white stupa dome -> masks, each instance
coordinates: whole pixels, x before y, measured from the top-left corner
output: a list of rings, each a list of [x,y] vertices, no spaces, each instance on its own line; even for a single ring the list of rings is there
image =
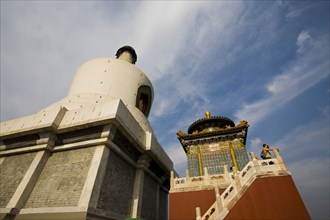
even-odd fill
[[[71,110],[119,99],[123,102],[133,115],[139,122],[143,126],[148,130],[151,130],[147,117],[150,111],[153,99],[153,88],[151,83],[147,76],[133,64],[136,62],[136,55],[134,49],[129,46],[124,46],[117,51],[116,58],[98,58],[85,62],[77,69],[67,96],[63,99],[42,110],[43,111],[56,107],[64,107],[69,110]]]

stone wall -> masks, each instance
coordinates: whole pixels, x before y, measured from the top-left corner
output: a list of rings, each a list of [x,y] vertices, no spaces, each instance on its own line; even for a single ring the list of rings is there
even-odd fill
[[[29,153],[25,154],[22,154],[11,156],[6,157],[0,166],[1,179],[0,182],[0,206],[1,208],[5,208],[8,203],[15,192],[17,188],[27,171],[36,154],[37,153]]]
[[[143,189],[142,207],[141,216],[141,217],[148,220],[157,219],[157,213],[158,207],[157,198],[158,186],[154,179],[150,177],[146,172],[145,175]]]
[[[168,218],[168,194],[164,189],[160,188],[159,195],[159,214],[158,212],[159,218],[157,219],[162,220],[167,220]]]
[[[136,148],[124,135],[118,128],[117,130],[113,140],[112,141],[128,156],[132,159],[132,160],[137,161],[138,159],[141,154]]]
[[[73,150],[58,152],[50,156],[34,188],[24,208],[58,207],[77,206],[85,181],[95,149],[93,146],[89,148],[84,148]]]
[[[132,199],[134,183],[135,172],[135,168],[123,159],[114,151],[110,151],[110,153],[103,181],[97,206],[97,208],[108,211],[127,216],[129,216],[131,211]]]

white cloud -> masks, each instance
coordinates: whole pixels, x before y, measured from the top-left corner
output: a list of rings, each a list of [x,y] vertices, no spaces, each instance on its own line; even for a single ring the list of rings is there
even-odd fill
[[[308,40],[311,40],[312,41],[311,37],[309,33],[309,31],[302,31],[299,35],[297,39],[296,44],[298,46],[297,53],[304,53],[307,48],[308,50]]]
[[[187,168],[187,157],[181,145],[180,145],[178,141],[177,144],[175,143],[169,145],[166,149],[166,151],[169,156],[173,162],[175,171],[182,177],[185,176],[185,171]]]
[[[324,118],[314,121],[310,123],[299,126],[294,129],[289,133],[275,143],[274,145],[281,149],[283,149],[280,151],[284,153],[283,157],[290,163],[290,161],[296,161],[300,158],[318,158],[325,157],[329,156],[330,136],[329,126],[329,122],[326,116]]]
[[[289,7],[289,11],[286,16],[289,19],[297,18],[298,17],[304,13],[304,12],[310,8],[310,6],[306,5],[300,6],[300,7],[296,5],[292,7]],[[289,4],[288,6],[290,6]]]
[[[268,95],[264,98],[256,101],[256,102],[248,104],[244,104],[241,109],[236,112],[235,117],[238,118],[244,118],[251,124],[256,124],[275,111],[285,105],[290,101],[329,75],[329,64],[328,39],[323,36],[310,43],[304,53],[298,54],[296,59],[285,69],[279,74],[274,77],[266,86],[266,90],[268,91]],[[307,39],[310,39],[309,34],[307,36],[306,31],[299,35],[297,42],[302,46]]]
[[[250,143],[249,147],[250,151],[255,153],[257,157],[258,156],[259,158],[259,152],[261,152],[261,148],[264,143],[263,142],[259,137],[256,138],[251,140]]]
[[[302,46],[307,39],[311,38],[308,31],[302,31],[299,35],[297,39],[296,44],[300,47]]]
[[[174,164],[178,164],[184,162],[186,162],[186,155],[181,145],[179,143],[175,144],[171,144],[168,148],[167,146],[167,152],[174,163]]]
[[[175,61],[176,57],[180,54],[179,50],[181,49],[185,39],[189,33],[189,30],[191,26],[198,8],[203,6],[198,2],[191,3],[186,2],[142,2],[137,9],[134,18],[136,24],[134,26],[137,39],[137,47],[141,49],[139,55],[141,58],[141,64],[148,73],[151,79],[155,81],[161,79],[164,75],[168,74],[168,68],[170,68]]]
[[[225,80],[221,79],[223,74],[222,69],[231,64],[244,52],[248,51],[250,52],[261,48],[263,44],[268,43],[274,38],[273,29],[278,21],[273,17],[276,6],[269,11],[259,14],[258,19],[254,17],[250,17],[249,11],[244,7],[245,3],[241,2],[237,2],[230,4],[223,2],[215,4],[209,4],[194,11],[193,15],[178,33],[183,33],[182,30],[186,30],[184,41],[180,41],[179,50],[175,51],[177,56],[168,64],[162,66],[163,73],[159,74],[160,78],[155,78],[154,85],[156,89],[156,100],[153,110],[156,117],[162,117],[177,112],[180,107],[187,104],[191,107],[185,110],[190,117],[198,111],[198,113],[215,108],[219,109],[219,104],[211,101],[214,97],[220,97],[212,91],[221,87],[227,87]],[[248,34],[258,26],[263,26],[267,22],[267,27],[262,34]],[[249,38],[253,42],[247,45],[243,38]],[[159,65],[155,65],[156,71],[160,70]],[[176,44],[169,46],[170,49],[175,48]],[[163,57],[173,57],[164,55]]]

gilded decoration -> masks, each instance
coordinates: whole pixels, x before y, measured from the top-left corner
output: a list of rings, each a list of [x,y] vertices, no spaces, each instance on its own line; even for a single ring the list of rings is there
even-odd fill
[[[239,127],[248,126],[248,122],[244,120],[241,120],[237,126],[235,127],[241,126]]]
[[[203,145],[192,145],[188,147],[187,148],[187,154],[189,155],[201,153],[208,153],[217,151],[228,152],[230,149],[230,147],[237,149],[245,148],[245,147],[241,139],[237,139],[237,140],[221,142]]]
[[[226,125],[225,128],[215,127],[210,128],[212,129],[206,128],[199,132],[197,131],[192,132],[192,134],[188,134],[181,130],[176,133],[178,138],[191,137],[192,137],[205,134],[220,133],[224,133],[236,131],[240,130],[243,128],[247,128],[249,125],[247,121],[243,120],[241,120],[235,127],[229,126],[231,125]]]
[[[181,130],[177,132],[177,136],[184,136],[185,134],[185,132]]]

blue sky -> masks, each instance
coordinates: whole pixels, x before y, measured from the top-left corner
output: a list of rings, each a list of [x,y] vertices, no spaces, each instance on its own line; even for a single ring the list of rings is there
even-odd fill
[[[241,120],[247,120],[250,125],[247,141],[247,151],[259,153],[263,142],[278,147],[313,219],[329,219],[329,81],[329,1],[174,1],[170,2],[134,1],[44,1],[1,1],[1,121],[36,113],[41,109],[65,97],[76,69],[85,61],[99,57],[113,57],[119,47],[126,45],[132,45],[137,52],[138,58],[136,65],[148,75],[154,86],[155,98],[149,119],[159,141],[174,162],[176,170],[183,176],[186,168],[186,157],[176,137],[176,131],[186,130],[192,122],[203,117],[205,111],[233,119],[237,123]]]

